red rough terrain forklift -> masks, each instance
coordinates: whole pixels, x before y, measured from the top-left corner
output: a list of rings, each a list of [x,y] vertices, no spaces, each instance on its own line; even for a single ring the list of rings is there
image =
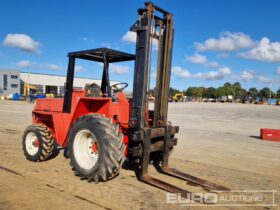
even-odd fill
[[[124,161],[128,160],[135,163],[135,169],[137,177],[141,181],[173,193],[181,193],[183,197],[191,193],[148,175],[148,164],[153,163],[159,172],[203,187],[204,189],[227,190],[225,187],[208,182],[168,167],[169,152],[177,144],[177,140],[174,136],[179,130],[178,126],[173,126],[167,121],[168,95],[170,80],[173,40],[174,31],[172,14],[148,1],[144,8],[138,9],[138,19],[130,29],[137,33],[136,51],[135,55],[105,48],[95,49],[68,53],[69,60],[64,99],[38,99],[32,114],[33,124],[27,127],[23,136],[23,150],[27,159],[35,162],[45,161],[55,157],[58,153],[59,148],[65,148],[70,159],[70,164],[75,174],[83,179],[96,182],[109,180],[118,175]],[[82,90],[76,90],[73,86],[75,63],[76,58],[104,63],[101,85],[93,84],[88,85]],[[118,83],[110,86],[109,71],[109,63],[130,61],[135,60],[133,95],[132,99],[127,99],[122,91],[127,87],[128,83]],[[148,92],[152,51],[152,39],[158,39],[156,91],[155,97],[154,110],[149,110]]]

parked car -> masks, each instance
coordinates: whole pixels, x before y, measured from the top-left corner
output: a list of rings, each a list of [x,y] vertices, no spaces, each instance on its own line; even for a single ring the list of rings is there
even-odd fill
[[[207,102],[216,102],[216,99],[212,98],[208,98]]]
[[[241,98],[241,102],[244,103],[252,103],[253,102],[253,98],[248,96],[245,96]]]

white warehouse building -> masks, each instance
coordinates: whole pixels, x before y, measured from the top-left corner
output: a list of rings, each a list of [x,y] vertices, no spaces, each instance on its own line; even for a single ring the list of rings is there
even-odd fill
[[[24,84],[28,84],[32,85],[36,87],[36,92],[41,93],[53,93],[59,95],[64,94],[64,85],[66,81],[66,76],[53,75],[49,74],[37,73],[21,72],[17,70],[0,69],[0,96],[6,96],[10,94],[20,93],[23,94],[24,90]],[[79,89],[83,89],[86,84],[97,83],[95,84],[101,85],[101,79],[93,79],[87,78],[75,77],[74,82],[74,88]],[[116,81],[111,81],[111,85],[117,83]]]
[[[63,94],[64,92],[64,85],[66,81],[66,76],[51,75],[49,74],[32,73],[20,72],[21,86],[21,92],[23,92],[23,85],[26,84],[31,84],[35,86],[38,92],[45,93],[50,93]],[[82,89],[84,88],[86,84],[93,83],[97,83],[95,84],[101,85],[101,80],[85,78],[76,77],[74,80],[74,83],[73,87],[78,89]]]

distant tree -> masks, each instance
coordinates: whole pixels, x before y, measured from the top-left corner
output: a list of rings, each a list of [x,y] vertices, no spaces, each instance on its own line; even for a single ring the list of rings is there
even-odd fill
[[[276,92],[272,92],[267,86],[259,91],[256,87],[251,87],[248,91],[242,87],[240,83],[236,82],[232,84],[230,82],[226,82],[223,86],[217,88],[211,87],[207,88],[203,87],[188,87],[184,92],[183,90],[183,94],[191,97],[195,97],[202,98],[200,97],[212,98],[216,98],[218,97],[231,95],[235,96],[235,99],[239,99],[246,96],[250,96],[254,98],[258,97],[258,96],[262,98],[269,98],[271,94],[272,99],[273,98],[280,98],[280,89]],[[172,94],[178,93],[182,93],[178,90],[173,88],[170,88],[170,92],[174,93]]]
[[[259,91],[259,92],[258,96],[262,98],[269,98],[270,96],[271,91],[270,93],[271,90],[267,87],[264,88]]]
[[[236,90],[235,91],[235,95],[234,93],[235,99],[241,99],[243,97],[247,96],[248,94],[246,90],[246,89],[241,88]]]
[[[169,96],[174,96],[175,94],[182,93],[180,90],[170,87],[169,90]]]
[[[226,95],[225,88],[224,87],[220,87],[216,89],[216,96],[218,97],[222,97],[220,96]]]
[[[254,97],[252,98],[256,98],[257,97],[259,92],[257,88],[253,87],[249,89],[248,92],[249,96]]]
[[[242,88],[241,84],[238,82],[237,82],[233,84],[232,87],[234,92],[233,93],[233,94],[235,98],[235,99],[239,99],[247,95],[247,91],[246,90]]]
[[[196,90],[196,96],[199,97],[203,97],[205,93],[205,88],[203,87],[198,87]]]
[[[278,89],[276,95],[277,93],[276,97],[280,99],[280,89]]]
[[[231,87],[232,86],[230,82],[226,82],[224,85],[224,87]]]
[[[195,87],[189,87],[186,91],[186,95],[191,97],[195,97],[197,93],[195,92],[197,92],[197,88]]]
[[[239,82],[235,82],[232,86],[236,88],[240,88],[241,89],[242,88],[240,83]]]
[[[235,91],[235,87],[232,85],[230,84],[232,83],[227,82],[227,84],[226,82],[222,88],[222,91],[220,91],[224,94],[222,95],[234,95]],[[220,96],[222,96],[221,94]]]
[[[205,89],[204,97],[209,98],[216,98],[216,93],[217,95],[216,91],[217,92],[215,88],[211,87]]]
[[[277,93],[272,91],[271,92],[271,98],[277,98]]]

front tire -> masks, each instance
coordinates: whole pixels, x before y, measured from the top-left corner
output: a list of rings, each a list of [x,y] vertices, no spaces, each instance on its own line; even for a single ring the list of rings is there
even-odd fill
[[[118,174],[125,159],[124,153],[125,145],[123,142],[123,134],[119,132],[119,128],[110,121],[112,120],[97,114],[89,114],[81,117],[74,123],[69,133],[68,149],[70,161],[74,174],[81,177],[81,179],[86,179],[89,181],[94,181],[97,183],[100,181],[106,181],[113,178]]]
[[[47,126],[40,124],[35,124],[28,126],[24,132],[22,140],[22,144],[25,157],[29,160],[35,162],[40,161],[45,161],[55,157],[58,153],[56,142],[52,139],[52,135],[50,131]]]

